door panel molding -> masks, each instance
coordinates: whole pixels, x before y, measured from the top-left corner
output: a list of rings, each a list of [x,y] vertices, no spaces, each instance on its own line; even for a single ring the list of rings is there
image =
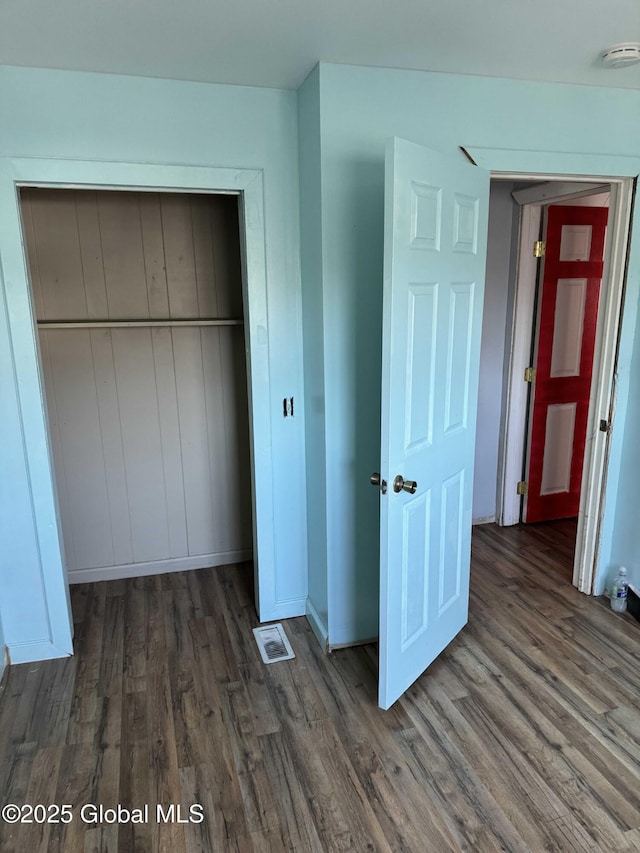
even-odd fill
[[[604,269],[604,249],[608,209],[603,207],[569,205],[550,205],[547,210],[545,236],[545,255],[540,261],[542,270],[535,333],[535,379],[532,385],[532,397],[525,477],[528,487],[523,506],[523,521],[529,523],[577,516],[579,509],[590,397],[592,388],[593,360],[602,277]],[[578,332],[574,370],[568,369],[554,376],[553,366],[559,349],[568,344],[569,330],[561,324],[572,319],[575,337]],[[565,256],[581,255],[581,260],[561,260],[564,239]],[[570,315],[568,308],[578,309],[582,294],[583,313]],[[577,231],[574,226],[589,225],[590,235]],[[569,463],[567,488],[561,489],[558,485],[567,479],[563,474]],[[578,294],[578,304],[570,302],[573,291]],[[567,459],[562,458],[561,447],[570,452]],[[559,468],[557,476],[551,469],[554,464]],[[572,233],[566,238],[567,227]],[[570,436],[571,445],[565,444]],[[546,480],[547,489],[541,485]]]

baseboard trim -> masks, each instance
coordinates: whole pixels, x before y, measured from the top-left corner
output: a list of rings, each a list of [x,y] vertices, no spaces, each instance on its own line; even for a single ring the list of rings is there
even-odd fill
[[[286,619],[299,617],[305,615],[306,598],[297,598],[275,602],[271,607],[267,608],[261,606],[261,611],[258,615],[261,624]]]
[[[248,561],[252,560],[253,554],[251,549],[226,552],[165,560],[106,567],[102,567],[72,570],[68,571],[68,578],[69,584],[77,584],[122,579],[214,567]]]
[[[494,523],[496,522],[496,518],[495,514],[490,516],[480,517],[472,519],[472,526]]]
[[[5,644],[3,651],[4,653],[0,655],[0,690],[4,685],[4,681],[5,677],[10,665],[10,660],[9,649]]]
[[[377,644],[379,640],[378,636],[349,642],[333,643],[328,645],[328,651],[331,652],[343,649],[372,644]]]
[[[328,630],[309,598],[306,599],[306,616],[314,634],[324,651],[328,651]]]
[[[42,639],[28,642],[12,644],[7,644],[7,656],[11,665],[36,662],[46,660],[70,657],[69,653],[58,648],[49,640]]]

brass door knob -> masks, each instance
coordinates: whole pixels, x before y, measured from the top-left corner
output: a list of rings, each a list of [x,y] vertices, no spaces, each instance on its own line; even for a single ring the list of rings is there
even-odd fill
[[[379,487],[382,494],[386,494],[387,490],[387,482],[382,478],[378,472],[373,472],[370,477],[370,483],[374,486]]]
[[[416,481],[406,480],[400,475],[398,475],[394,478],[393,485],[393,490],[397,493],[404,491],[410,494],[414,494],[417,490],[418,485]]]

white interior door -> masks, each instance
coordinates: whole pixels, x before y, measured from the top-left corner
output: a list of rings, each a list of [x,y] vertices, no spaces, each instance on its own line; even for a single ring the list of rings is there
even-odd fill
[[[379,705],[388,709],[467,623],[468,606],[475,428],[488,217],[489,173],[468,163],[463,156],[447,157],[400,139],[390,140],[386,154],[381,463],[381,475],[388,487],[381,495],[380,660]]]

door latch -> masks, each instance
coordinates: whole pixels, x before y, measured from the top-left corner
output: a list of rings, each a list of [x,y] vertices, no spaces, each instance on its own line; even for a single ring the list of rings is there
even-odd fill
[[[370,477],[370,481],[371,485],[375,486],[380,488],[380,492],[384,495],[387,491],[387,484],[386,480],[382,479],[378,472],[373,472]]]

